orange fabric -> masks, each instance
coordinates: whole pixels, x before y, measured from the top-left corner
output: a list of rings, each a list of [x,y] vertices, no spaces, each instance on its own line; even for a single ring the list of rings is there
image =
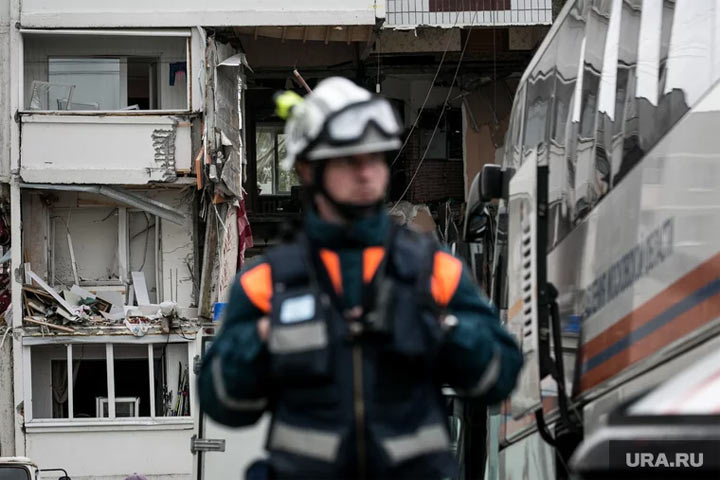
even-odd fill
[[[461,261],[449,254],[444,252],[436,252],[434,260],[433,271],[431,282],[431,290],[433,297],[439,306],[447,306],[455,293],[459,284],[462,272],[462,265]]]
[[[246,294],[252,303],[258,308],[265,313],[271,312],[271,300],[273,289],[271,275],[271,269],[270,265],[266,263],[262,263],[244,273],[240,278],[241,284]]]
[[[380,246],[366,248],[363,253],[363,279],[364,283],[369,283],[372,279],[384,255],[384,248]]]
[[[340,294],[342,291],[342,279],[340,261],[338,254],[330,250],[325,249],[321,249],[319,253],[327,271],[336,293]]]

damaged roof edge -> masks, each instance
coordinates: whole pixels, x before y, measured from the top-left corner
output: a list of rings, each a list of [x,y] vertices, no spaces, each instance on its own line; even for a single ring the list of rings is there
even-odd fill
[[[185,225],[186,221],[186,216],[173,209],[169,206],[155,200],[147,199],[131,193],[119,188],[115,188],[102,185],[69,185],[47,184],[21,183],[19,187],[27,189],[53,190],[87,192],[102,195],[125,204],[142,210],[179,225]]]

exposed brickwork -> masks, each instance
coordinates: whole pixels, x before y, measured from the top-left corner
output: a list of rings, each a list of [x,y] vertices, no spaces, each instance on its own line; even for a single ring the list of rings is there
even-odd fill
[[[423,203],[450,198],[462,200],[464,196],[463,161],[449,160],[426,159],[423,163],[405,198],[412,203]],[[414,133],[406,146],[403,157],[403,167],[405,171],[406,181],[410,181],[419,163],[422,152],[419,147],[419,136]]]

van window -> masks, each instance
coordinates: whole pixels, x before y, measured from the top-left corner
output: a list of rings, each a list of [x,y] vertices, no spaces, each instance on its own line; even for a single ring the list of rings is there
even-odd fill
[[[14,466],[0,466],[0,480],[31,480],[29,472],[24,467]]]
[[[537,149],[539,144],[547,142],[549,130],[551,107],[555,78],[555,61],[557,49],[557,42],[551,42],[528,78],[527,83],[526,106],[525,110],[526,114],[523,145],[525,150],[530,149]]]
[[[553,41],[557,44],[557,51],[555,55],[555,67],[556,77],[554,85],[554,94],[548,156],[549,174],[549,188],[548,195],[549,209],[548,248],[550,249],[569,233],[572,227],[571,214],[573,206],[571,189],[573,185],[572,166],[568,164],[567,153],[568,149],[567,140],[572,134],[572,114],[582,45],[585,32],[585,20],[582,2],[577,2],[561,25]]]
[[[615,114],[612,137],[613,145],[611,159],[611,187],[618,184],[626,174],[639,160],[637,145],[637,126],[638,118],[635,100],[638,70],[638,50],[641,26],[641,0],[625,0],[622,4],[622,9],[620,21],[620,33],[618,53],[616,94],[615,103]]]
[[[665,133],[705,94],[717,79],[720,72],[715,68],[714,47],[713,42],[717,36],[715,25],[719,7],[714,0],[677,0],[673,15],[671,33],[663,71],[664,81],[661,98],[658,107],[660,115],[658,119]]]
[[[595,148],[595,130],[599,87],[602,70],[603,58],[610,13],[610,2],[604,1],[594,1],[588,12],[588,19],[584,44],[583,63],[580,82],[580,93],[579,118],[573,119],[579,121],[576,147],[570,149],[569,154],[575,169],[574,188],[575,200],[573,214],[573,221],[577,222],[587,214],[598,199],[600,195],[596,176],[602,176],[606,167],[602,165],[596,165],[594,152]]]
[[[524,118],[525,92],[525,88],[523,84],[518,90],[514,100],[510,122],[506,138],[505,154],[505,158],[504,162],[506,166],[517,169],[521,165],[522,161],[521,148],[522,146],[520,142]]]

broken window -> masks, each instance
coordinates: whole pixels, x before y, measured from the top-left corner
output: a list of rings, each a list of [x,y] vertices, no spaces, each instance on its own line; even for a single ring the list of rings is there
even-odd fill
[[[182,36],[154,37],[99,35],[82,35],[69,33],[43,34],[24,33],[24,99],[26,109],[45,111],[106,111],[129,110],[188,110],[188,105],[188,37]]]
[[[445,160],[462,160],[463,153],[462,113],[460,108],[434,109],[425,109],[420,117],[418,124],[420,139],[420,159],[424,153],[426,159]],[[438,121],[438,116],[442,116]]]
[[[187,343],[162,342],[153,344],[118,344],[88,343],[37,345],[31,347],[32,405],[32,419],[59,419],[190,416],[188,356]]]
[[[257,126],[256,135],[256,157],[258,189],[261,195],[273,195],[290,194],[291,187],[301,184],[294,170],[287,171],[279,166],[286,154],[284,128],[280,125]]]

